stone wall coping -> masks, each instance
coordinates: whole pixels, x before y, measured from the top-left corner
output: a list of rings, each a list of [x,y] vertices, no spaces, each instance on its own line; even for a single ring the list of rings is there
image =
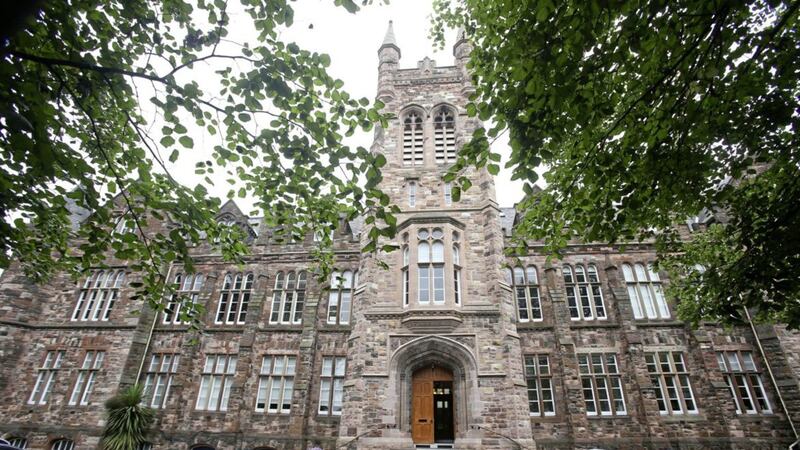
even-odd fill
[[[682,327],[686,324],[679,320],[652,320],[642,319],[640,320],[634,320],[630,322],[638,327]]]

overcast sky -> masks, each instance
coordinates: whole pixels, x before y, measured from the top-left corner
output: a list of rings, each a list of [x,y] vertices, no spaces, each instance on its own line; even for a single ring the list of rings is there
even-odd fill
[[[452,65],[454,61],[452,49],[456,34],[454,30],[449,33],[447,47],[440,51],[435,51],[432,41],[428,37],[432,7],[430,0],[394,0],[388,5],[375,4],[362,8],[357,14],[351,14],[341,7],[334,7],[332,0],[301,0],[291,4],[295,9],[294,25],[282,33],[281,38],[286,42],[292,41],[309,50],[328,54],[331,58],[330,74],[344,81],[346,90],[357,98],[375,99],[377,87],[377,51],[385,35],[389,20],[393,21],[396,38],[402,53],[400,67],[416,67],[416,62],[427,56],[436,60],[438,65]],[[522,198],[522,183],[510,181],[510,170],[501,169],[500,175],[496,177],[498,202],[502,206],[511,206]],[[246,26],[250,20],[243,11],[229,10],[231,22],[229,39],[240,42],[256,39],[252,30]],[[194,173],[194,164],[182,164],[181,158],[171,171],[180,181],[193,186],[200,180]],[[210,148],[218,138],[209,136],[196,136],[194,156],[210,152]],[[363,132],[348,140],[346,144],[370,147],[373,134]],[[505,158],[509,154],[507,140],[501,137],[494,144],[493,149]],[[224,197],[228,189],[227,183],[220,183],[210,190],[212,194]],[[236,198],[237,202],[246,214],[252,212],[252,203],[247,200]],[[220,67],[195,67],[197,76],[205,70],[214,70]],[[241,25],[237,26],[237,19],[241,19]]]

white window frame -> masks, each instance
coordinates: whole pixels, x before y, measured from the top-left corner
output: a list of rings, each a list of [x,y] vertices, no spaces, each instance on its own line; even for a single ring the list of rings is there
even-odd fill
[[[736,413],[749,415],[760,414],[773,414],[773,409],[759,370],[753,357],[753,353],[749,351],[718,351],[716,355],[719,368],[723,375],[736,408]]]
[[[52,450],[74,450],[74,441],[67,439],[59,439],[52,442],[50,448]]]
[[[541,292],[538,279],[538,271],[535,265],[528,265],[527,267],[517,266],[506,269],[506,278],[511,287],[515,302],[517,314],[517,318],[519,322],[539,322],[543,321],[543,315],[541,297]]]
[[[618,362],[616,354],[610,353],[579,353],[578,358],[578,363],[585,409],[588,416],[627,416],[627,409]],[[608,409],[604,410],[603,402],[607,403]]]
[[[176,353],[153,353],[145,375],[145,380],[143,392],[144,398],[144,403],[153,408],[165,408],[167,404],[174,377],[177,371],[180,360],[180,355]]]
[[[262,360],[256,402],[255,411],[273,414],[289,414],[291,410],[294,382],[296,373],[297,357],[290,355],[265,355]]]
[[[181,320],[181,310],[187,308],[191,311],[195,311],[193,305],[197,304],[200,292],[201,292],[205,281],[205,277],[202,273],[190,274],[177,273],[174,278],[175,291],[169,300],[162,315],[162,324],[184,325],[191,322]]]
[[[28,445],[28,442],[26,438],[20,437],[9,437],[7,440],[11,446],[16,447],[20,449],[27,449]]]
[[[119,298],[120,291],[125,280],[126,275],[124,269],[110,269],[106,270],[95,270],[86,279],[78,294],[78,298],[70,321],[108,321],[114,305]]]
[[[206,356],[205,363],[202,370],[201,379],[195,409],[205,411],[227,411],[230,398],[230,393],[234,380],[237,363],[237,355],[230,354],[210,354]]]
[[[443,305],[446,301],[447,295],[445,281],[445,258],[444,229],[437,227],[432,229],[424,228],[418,229],[417,258],[417,302],[421,305]]]
[[[34,404],[45,405],[56,381],[58,373],[63,362],[65,350],[48,350],[38,371],[36,380],[30,396],[27,403],[32,405]]]
[[[673,415],[698,414],[699,412],[689,377],[689,372],[686,366],[682,352],[658,351],[645,353],[645,361],[652,383],[656,390],[656,398],[660,415]]]
[[[68,403],[71,407],[76,405],[85,406],[89,404],[89,399],[93,390],[99,370],[101,369],[105,356],[105,351],[101,350],[86,350],[82,364],[78,371],[77,376]]]
[[[352,312],[352,304],[355,287],[355,281],[357,277],[357,271],[346,270],[342,272],[333,272],[331,275],[331,285],[329,293],[327,323],[334,325],[349,325],[351,320]]]
[[[670,319],[671,316],[664,292],[658,272],[654,270],[652,264],[648,263],[646,267],[641,263],[629,264],[625,262],[622,266],[623,274],[635,319]]]
[[[252,294],[255,277],[252,272],[244,273],[226,274],[220,294],[217,311],[215,318],[215,324],[241,325],[245,323],[250,300]]]
[[[444,202],[445,206],[452,206],[453,201],[452,194],[452,183],[450,182],[444,182],[443,184]]]
[[[463,281],[461,275],[461,256],[460,247],[457,241],[454,238],[454,242],[452,246],[453,277],[453,284],[454,302],[456,305],[460,305],[462,300],[462,289]]]
[[[305,303],[306,290],[307,286],[307,278],[306,271],[299,271],[278,272],[275,278],[269,324],[279,324],[296,325],[302,323],[302,315]]]
[[[529,415],[536,417],[548,417],[556,415],[556,409],[554,395],[554,390],[551,367],[548,355],[540,354],[530,354],[523,357],[528,396],[529,410]]]
[[[608,312],[604,301],[601,284],[599,280],[599,272],[594,264],[582,265],[584,264],[563,264],[562,271],[565,287],[568,308],[571,321],[592,320],[607,320]]]
[[[340,416],[342,413],[344,382],[346,371],[346,357],[342,356],[323,356],[322,363],[320,381],[320,393],[318,411],[318,415],[325,415]]]
[[[409,264],[410,252],[407,242],[403,247],[402,253],[403,263],[401,272],[402,280],[401,280],[403,292],[402,291],[403,299],[403,306],[408,308],[410,301],[410,279]]]

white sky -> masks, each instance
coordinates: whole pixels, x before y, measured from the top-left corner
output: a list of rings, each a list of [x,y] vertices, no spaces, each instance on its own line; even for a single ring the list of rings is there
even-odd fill
[[[394,0],[388,5],[378,4],[381,0],[375,0],[376,4],[364,7],[357,14],[351,14],[341,7],[335,7],[331,0],[301,0],[291,4],[295,10],[294,25],[282,33],[281,38],[286,42],[295,42],[303,48],[331,55],[330,75],[345,82],[344,88],[356,98],[374,99],[377,87],[377,51],[383,40],[389,20],[393,20],[396,38],[402,53],[400,67],[416,67],[416,62],[427,56],[436,60],[438,65],[453,65],[452,45],[455,39],[455,30],[449,33],[447,46],[441,51],[434,51],[433,43],[428,37],[432,7],[430,0]],[[496,177],[498,202],[502,206],[512,206],[522,198],[522,183],[510,180],[511,172],[501,167],[500,175]],[[230,34],[227,38],[240,43],[255,39],[252,31],[243,25],[237,28],[237,17],[249,22],[244,12],[229,11],[231,17]],[[170,168],[171,173],[180,181],[192,186],[200,182],[200,177],[194,175],[194,164],[186,164],[182,156],[177,163]],[[194,157],[209,152],[219,138],[195,135]],[[345,142],[350,145],[359,145],[369,149],[373,134],[361,132]],[[503,155],[503,165],[509,153],[507,137],[501,137],[493,144],[493,150]],[[219,181],[209,192],[224,198],[229,186]],[[252,213],[252,203],[245,199],[234,198],[246,214]],[[220,67],[203,68],[196,66],[191,77],[196,79],[205,70],[212,70]]]

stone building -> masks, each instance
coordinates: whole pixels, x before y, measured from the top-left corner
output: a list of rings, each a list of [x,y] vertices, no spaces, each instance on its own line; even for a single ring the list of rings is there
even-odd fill
[[[362,256],[366,222],[343,220],[333,236],[338,276],[321,286],[308,272],[313,266],[314,235],[293,244],[278,243],[260,219],[247,217],[231,201],[220,210],[219,220],[238,225],[250,234],[252,254],[243,267],[226,264],[208,245],[195,248],[197,274],[186,274],[178,263],[164,269],[186,295],[205,307],[204,332],[197,337],[178,316],[176,303],[158,314],[130,296],[129,282],[137,278],[124,261],[108,260],[111,269],[95,270],[77,285],[62,275],[43,286],[33,285],[13,267],[0,278],[0,434],[30,449],[97,449],[104,422],[103,401],[137,380],[147,387],[146,403],[159,410],[149,449],[196,450],[343,448],[396,449],[423,447],[470,449],[707,448],[722,449],[785,448],[794,441],[793,426],[800,418],[800,338],[776,326],[724,329],[708,323],[695,330],[675,319],[675,305],[663,293],[666,276],[653,270],[654,250],[647,242],[620,249],[608,245],[572,242],[561,261],[548,261],[533,242],[527,256],[511,259],[502,252],[515,224],[516,210],[497,206],[493,179],[486,170],[469,170],[473,186],[456,201],[442,175],[479,122],[465,113],[466,100],[473,91],[465,66],[471,46],[461,37],[454,47],[455,65],[442,67],[425,58],[413,68],[400,68],[401,52],[390,26],[379,52],[377,96],[396,117],[386,129],[377,130],[373,149],[387,157],[382,187],[401,209],[396,252]]]

